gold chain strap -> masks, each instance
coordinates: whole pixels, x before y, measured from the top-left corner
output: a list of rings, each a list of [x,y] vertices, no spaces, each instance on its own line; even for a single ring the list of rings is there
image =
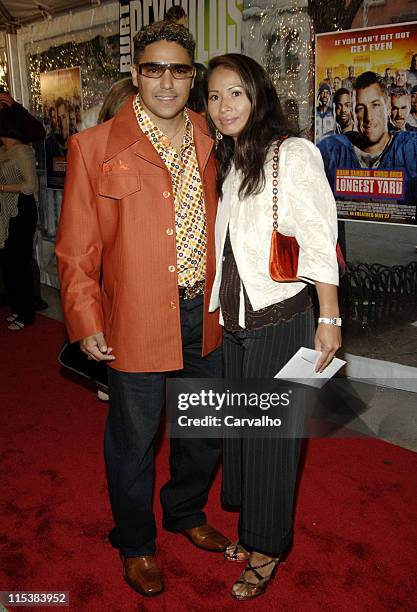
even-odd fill
[[[273,178],[272,182],[273,188],[273,199],[272,197],[273,205],[273,227],[274,231],[278,231],[278,163],[279,147],[275,146],[274,150],[273,163],[273,172],[272,174]]]

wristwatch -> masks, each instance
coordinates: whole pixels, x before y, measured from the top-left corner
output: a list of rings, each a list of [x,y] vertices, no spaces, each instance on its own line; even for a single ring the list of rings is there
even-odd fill
[[[342,319],[339,317],[334,317],[330,318],[326,317],[319,317],[318,319],[318,323],[322,323],[334,325],[338,327],[342,327]]]

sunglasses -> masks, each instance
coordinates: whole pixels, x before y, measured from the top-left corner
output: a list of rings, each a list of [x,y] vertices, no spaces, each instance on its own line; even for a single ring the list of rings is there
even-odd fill
[[[173,78],[181,80],[186,79],[191,79],[194,75],[194,66],[186,64],[174,63],[161,63],[149,62],[147,63],[142,63],[137,65],[138,73],[143,76],[149,78],[158,79],[162,77],[166,70],[169,70]]]

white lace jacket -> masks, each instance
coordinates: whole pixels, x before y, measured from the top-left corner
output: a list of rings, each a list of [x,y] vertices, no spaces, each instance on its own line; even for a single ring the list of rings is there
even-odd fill
[[[240,176],[232,166],[223,186],[223,197],[219,203],[216,222],[216,275],[212,291],[209,310],[213,312],[220,306],[219,299],[224,245],[228,227],[230,231],[230,239],[240,278],[247,292],[251,304],[255,311],[293,296],[302,290],[307,282],[313,283],[317,281],[337,285],[339,277],[336,254],[337,230],[337,218],[335,201],[326,177],[320,152],[312,143],[305,139],[292,137],[284,141],[280,147],[278,181],[278,230],[288,236],[295,236],[300,247],[297,276],[305,282],[280,283],[272,280],[269,274],[269,254],[273,222],[272,215],[272,176],[273,166],[272,153],[268,156],[265,168],[266,185],[262,193],[239,200],[238,195]],[[239,325],[245,328],[245,318],[243,292],[241,286],[239,316]]]

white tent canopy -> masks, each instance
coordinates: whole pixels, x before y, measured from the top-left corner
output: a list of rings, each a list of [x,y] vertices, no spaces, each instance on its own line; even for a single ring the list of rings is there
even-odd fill
[[[101,4],[100,0],[35,0],[0,0],[0,29],[7,29],[14,28],[41,20],[45,19],[49,19],[63,13],[74,10],[87,7],[94,7]]]

